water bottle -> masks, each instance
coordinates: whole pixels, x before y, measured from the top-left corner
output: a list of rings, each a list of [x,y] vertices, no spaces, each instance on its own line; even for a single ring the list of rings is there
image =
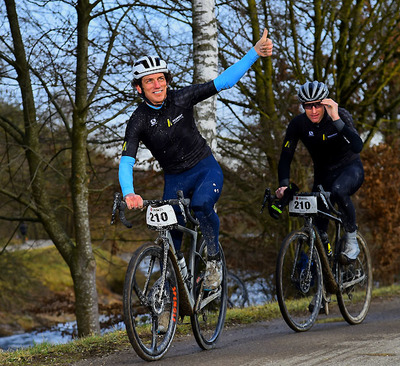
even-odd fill
[[[181,272],[183,280],[186,280],[188,273],[188,272],[184,256],[183,255],[181,251],[177,252],[178,262]]]

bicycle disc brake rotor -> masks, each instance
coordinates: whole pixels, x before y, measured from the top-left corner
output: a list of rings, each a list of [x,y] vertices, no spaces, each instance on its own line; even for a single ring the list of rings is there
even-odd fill
[[[160,297],[161,288],[160,283],[156,283],[158,282],[157,280],[150,292],[148,297],[151,309],[156,315],[160,315],[164,310],[165,305],[167,301],[168,294],[164,286],[164,292]]]
[[[299,287],[301,291],[305,294],[306,293],[310,290],[311,279],[311,275],[307,274],[307,269],[302,269],[300,274]]]

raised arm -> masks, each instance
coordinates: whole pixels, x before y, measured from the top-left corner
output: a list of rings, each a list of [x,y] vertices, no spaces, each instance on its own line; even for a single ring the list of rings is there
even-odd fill
[[[265,28],[263,35],[253,48],[240,60],[231,66],[222,73],[214,80],[214,84],[218,92],[233,87],[250,68],[253,64],[260,56],[265,57],[272,55],[273,44],[271,39],[267,38],[268,32]]]

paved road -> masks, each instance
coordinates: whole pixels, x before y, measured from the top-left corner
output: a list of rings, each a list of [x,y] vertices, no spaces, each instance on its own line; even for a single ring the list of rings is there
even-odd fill
[[[303,333],[296,333],[290,330],[282,319],[226,329],[220,341],[215,349],[208,351],[201,351],[192,336],[175,339],[170,350],[162,360],[150,364],[153,365],[186,365],[195,366],[204,365],[255,366],[268,365],[291,366],[305,365],[310,366],[332,365],[339,366],[361,365],[365,366],[400,365],[400,297],[384,302],[374,301],[367,317],[361,325],[355,326],[350,326],[341,318],[340,314],[332,314],[325,318],[338,321],[323,323],[317,323],[310,331]],[[102,358],[95,358],[77,363],[72,366],[114,366],[143,365],[148,363],[140,359],[132,349]]]

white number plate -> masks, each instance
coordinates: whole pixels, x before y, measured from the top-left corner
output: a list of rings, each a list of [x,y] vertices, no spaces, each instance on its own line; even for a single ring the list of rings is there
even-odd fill
[[[289,211],[290,213],[299,214],[308,214],[317,213],[317,197],[315,196],[294,196],[292,201],[290,201],[289,206]]]
[[[162,205],[164,206],[156,207],[148,206],[147,210],[146,219],[147,225],[159,228],[166,227],[172,225],[177,224],[177,220],[175,212],[171,205]]]

